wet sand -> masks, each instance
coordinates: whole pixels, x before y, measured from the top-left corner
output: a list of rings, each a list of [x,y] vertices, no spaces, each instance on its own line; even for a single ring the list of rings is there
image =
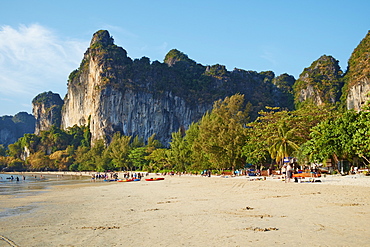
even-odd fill
[[[166,176],[164,181],[146,181],[121,183],[115,182],[102,182],[55,186],[48,188],[45,192],[31,196],[15,198],[10,196],[0,196],[0,204],[10,208],[25,208],[16,215],[0,218],[0,246],[77,246],[270,246],[274,245],[297,246],[369,246],[370,199],[369,195],[370,177],[329,177],[322,179],[323,183],[285,183],[276,179],[269,179],[265,181],[251,181],[245,178],[235,178],[176,176],[172,177]]]

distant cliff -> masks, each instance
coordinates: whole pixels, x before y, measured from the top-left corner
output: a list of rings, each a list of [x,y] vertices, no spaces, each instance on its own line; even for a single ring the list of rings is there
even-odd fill
[[[38,95],[34,98],[32,102],[33,108],[33,114],[36,120],[35,130],[35,134],[40,134],[40,132],[45,130],[49,130],[52,125],[59,127],[61,126],[61,110],[63,105],[63,101],[59,95],[48,91],[50,92],[45,92]]]
[[[346,83],[343,89],[343,101],[345,101],[348,109],[360,110],[370,99],[370,39],[370,30],[366,36],[355,49],[352,54],[348,62],[348,69],[344,77]]]
[[[35,119],[32,115],[25,112],[22,112],[18,113],[14,116],[4,116],[0,117],[0,144],[3,144],[6,148],[6,146],[15,142],[16,141],[25,134],[28,133],[33,133],[35,129]]]
[[[292,95],[291,86],[294,82],[294,77],[287,75],[276,77],[272,71],[260,73],[236,69],[230,72],[222,65],[204,66],[195,62],[183,53],[175,49],[171,50],[166,56],[163,63],[156,61],[151,63],[149,59],[145,57],[133,60],[127,56],[127,52],[122,48],[114,44],[114,40],[107,31],[101,30],[94,34],[89,47],[86,52],[79,68],[70,74],[68,82],[68,90],[64,100],[61,127],[65,128],[75,125],[85,125],[89,124],[92,135],[92,141],[99,139],[105,139],[109,142],[114,132],[119,131],[126,135],[137,135],[146,139],[155,133],[164,144],[168,144],[172,132],[176,131],[181,127],[188,127],[191,122],[198,121],[205,112],[211,109],[214,101],[236,93],[241,93],[245,95],[246,102],[252,103],[252,116],[256,116],[258,111],[266,105],[292,108],[292,102],[284,96]],[[282,97],[285,101],[279,101]]]

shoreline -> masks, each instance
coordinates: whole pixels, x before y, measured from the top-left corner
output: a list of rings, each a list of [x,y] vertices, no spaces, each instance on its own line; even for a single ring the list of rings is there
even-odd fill
[[[315,178],[322,184],[343,185],[350,185],[359,186],[370,187],[370,176],[366,176],[362,174],[358,174],[348,175],[343,176],[338,174],[334,175],[326,175],[326,174],[319,178]],[[45,175],[59,176],[82,177],[87,177],[91,178],[92,175],[101,174],[105,174],[105,172],[82,172],[60,171],[40,171],[38,172],[4,172],[0,174],[19,175],[30,175],[34,174]],[[258,180],[284,182],[280,176],[247,176],[243,175],[237,176],[229,176],[213,175],[209,178],[234,179],[244,179],[250,181],[260,181]],[[203,177],[200,174],[196,175],[192,174],[172,175],[162,175],[158,173],[148,173],[148,175],[143,177],[182,177],[196,178]],[[118,174],[118,179],[123,179],[126,172],[113,172]],[[308,183],[310,178],[306,178],[301,180],[302,183]],[[143,173],[147,174],[147,172],[139,171],[135,172],[137,173]],[[289,183],[296,183],[293,178]],[[128,173],[135,173],[133,170]],[[106,174],[111,174],[111,172],[106,172]]]
[[[73,184],[53,186],[43,193],[28,197],[13,198],[9,200],[0,196],[1,205],[24,207],[25,211],[13,216],[0,218],[0,234],[20,246],[181,246],[269,246],[273,245],[326,246],[364,246],[368,244],[367,237],[370,233],[368,223],[370,219],[370,199],[368,195],[368,177],[326,177],[322,183],[286,183],[276,179],[256,180],[252,181],[241,177],[230,178],[190,176],[166,176],[164,181],[145,181],[125,183],[93,183]],[[0,247],[5,242],[0,240]]]

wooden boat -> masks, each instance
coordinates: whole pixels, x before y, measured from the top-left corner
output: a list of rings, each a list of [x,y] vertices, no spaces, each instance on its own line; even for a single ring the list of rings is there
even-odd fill
[[[155,181],[164,180],[164,178],[149,178],[144,180],[148,181]]]

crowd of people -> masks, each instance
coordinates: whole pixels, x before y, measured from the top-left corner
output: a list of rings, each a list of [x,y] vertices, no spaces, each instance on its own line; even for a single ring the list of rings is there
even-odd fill
[[[95,181],[100,179],[105,180],[115,180],[119,179],[118,173],[114,172],[109,172],[111,173],[99,173],[93,174],[91,175],[91,179]],[[143,177],[148,175],[148,173],[132,172],[125,172],[123,175],[123,179],[140,179]]]

